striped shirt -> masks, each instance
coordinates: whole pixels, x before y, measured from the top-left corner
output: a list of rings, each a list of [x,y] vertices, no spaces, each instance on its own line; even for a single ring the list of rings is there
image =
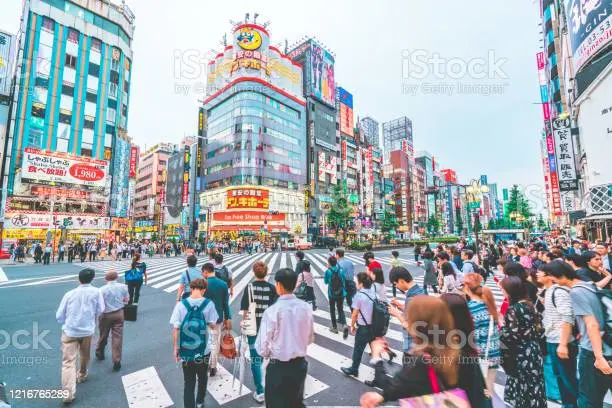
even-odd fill
[[[543,315],[543,324],[545,329],[545,333],[548,343],[560,343],[561,326],[563,322],[574,325],[574,315],[571,300],[568,289],[555,284],[545,290],[545,307]],[[570,336],[570,341],[573,340],[573,336]],[[553,301],[554,294],[554,303]]]
[[[261,320],[266,309],[276,302],[278,295],[276,291],[275,286],[266,281],[255,281],[250,284],[253,292],[253,297],[252,301],[256,303],[256,327],[260,327]],[[243,296],[241,300],[241,311],[248,311],[249,303],[248,287],[243,293]]]

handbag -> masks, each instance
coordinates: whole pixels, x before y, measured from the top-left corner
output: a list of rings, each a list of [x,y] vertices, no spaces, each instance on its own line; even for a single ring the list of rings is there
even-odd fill
[[[441,390],[435,370],[431,364],[428,364],[428,376],[433,393],[416,397],[400,399],[399,401],[399,407],[404,408],[418,408],[441,407],[468,408],[471,407],[469,400],[465,391],[459,388],[443,391]]]
[[[257,304],[254,302],[253,289],[251,284],[247,285],[248,302],[248,313],[247,317],[243,320],[241,324],[242,334],[248,336],[257,336],[256,315],[256,308]]]
[[[489,364],[488,358],[489,354],[491,337],[492,337],[494,326],[494,320],[492,316],[490,318],[488,330],[487,340],[485,348],[485,353],[484,358],[479,361],[480,368],[482,372],[484,378],[486,379],[488,374]]]
[[[230,330],[224,329],[222,333],[221,339],[220,350],[220,354],[226,358],[230,359],[234,359],[238,355],[236,346],[234,338]]]
[[[125,305],[123,310],[124,312],[124,320],[127,321],[136,321],[137,319],[137,305],[131,304],[127,305]]]
[[[307,289],[307,285],[304,279],[303,272],[301,273],[302,277],[302,281],[301,281],[300,285],[294,293],[294,294],[297,298],[302,300],[306,300],[308,296]]]

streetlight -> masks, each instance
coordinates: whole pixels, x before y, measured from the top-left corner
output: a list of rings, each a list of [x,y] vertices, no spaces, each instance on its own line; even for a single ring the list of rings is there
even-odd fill
[[[480,184],[480,180],[472,180],[470,184],[466,188],[466,193],[467,199],[469,203],[470,208],[470,212],[473,212],[474,216],[474,230],[475,236],[476,254],[478,255],[480,250],[479,247],[478,231],[479,215],[479,211],[480,203],[482,199],[482,195],[489,192],[488,186]]]

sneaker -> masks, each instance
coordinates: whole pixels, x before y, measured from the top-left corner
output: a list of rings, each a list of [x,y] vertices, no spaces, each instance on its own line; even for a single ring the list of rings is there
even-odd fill
[[[138,305],[138,302],[134,302],[133,305],[136,306]]]
[[[352,376],[356,377],[358,376],[358,372],[350,367],[342,367],[341,370],[344,374],[348,376]]]
[[[72,404],[75,400],[75,396],[71,396],[73,397],[63,399],[63,403],[64,405],[68,405]]]
[[[347,326],[345,326],[343,330],[343,338],[345,341],[348,337],[349,333],[349,327]]]
[[[258,394],[257,391],[254,391],[252,395],[254,400],[258,403],[260,404],[264,403],[265,399],[265,395],[264,393]]]
[[[95,355],[95,356],[98,361],[102,361],[105,360],[105,357],[103,352],[101,353],[96,352]]]
[[[217,369],[215,368],[211,368],[210,371],[209,375],[210,377],[214,377],[216,375],[217,371]]]
[[[82,383],[86,381],[88,377],[88,373],[87,371],[84,375],[78,374],[77,380],[77,384],[78,384]]]
[[[330,326],[329,331],[335,334],[339,333],[337,328],[335,327],[331,327]]]
[[[116,372],[120,370],[121,368],[121,364],[120,362],[117,362],[113,363],[113,371]]]

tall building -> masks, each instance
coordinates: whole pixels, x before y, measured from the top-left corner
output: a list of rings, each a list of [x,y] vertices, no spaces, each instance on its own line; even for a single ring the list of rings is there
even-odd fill
[[[365,139],[368,144],[376,147],[380,149],[380,126],[379,122],[372,118],[368,116],[363,118],[359,122],[359,126],[364,135]]]
[[[415,160],[417,164],[423,171],[424,183],[422,191],[418,191],[425,197],[425,209],[421,209],[421,216],[425,215],[425,222],[427,223],[431,217],[435,217],[437,212],[436,201],[436,186],[434,178],[435,164],[432,155],[428,152],[425,151],[417,153]]]
[[[204,142],[202,160],[205,168],[203,182],[205,187],[200,195],[199,227],[201,232],[222,236],[258,234],[262,237],[278,239],[291,235],[299,237],[306,234],[307,222],[304,194],[307,182],[307,103],[303,95],[302,67],[272,45],[267,27],[246,21],[232,26],[229,44],[208,64],[207,96],[203,102],[201,113],[205,124],[202,131]],[[317,64],[313,81],[314,89],[333,105],[334,96],[331,92],[328,71],[320,72],[321,64]],[[210,219],[205,218],[210,212]]]
[[[134,32],[134,15],[126,5],[117,5],[107,0],[25,0],[17,49],[15,89],[7,143],[7,163],[3,184],[8,187],[4,222],[5,236],[21,229],[28,229],[26,239],[48,239],[47,230],[52,229],[66,239],[104,238],[113,239],[123,228],[128,212],[130,140],[127,134],[130,86],[132,78],[132,43]]]
[[[349,105],[352,111],[352,95],[342,88],[337,87],[334,72],[334,55],[311,38],[291,49],[288,54],[291,59],[303,67],[303,84],[304,96],[307,102],[307,132],[308,146],[307,153],[308,163],[307,180],[308,184],[307,193],[309,204],[309,226],[308,231],[311,239],[315,239],[318,235],[326,233],[327,215],[333,202],[333,190],[339,183],[340,156],[339,132],[336,125],[336,121],[341,105],[345,111]]]
[[[165,192],[167,167],[169,158],[177,148],[174,144],[168,143],[160,143],[144,151],[140,155],[134,199],[134,217],[133,228],[136,238],[143,239],[148,239],[152,238],[154,234],[158,236],[163,229],[163,217],[162,212],[164,201]]]
[[[0,226],[4,218],[4,205],[6,201],[7,193],[6,185],[4,181],[5,167],[8,163],[5,163],[5,154],[8,149],[6,144],[8,135],[8,128],[11,105],[12,84],[14,77],[15,38],[13,34],[0,31]],[[0,242],[2,238],[2,232],[0,227]]]
[[[402,150],[407,153],[409,157],[414,158],[414,150],[413,137],[412,122],[408,117],[404,116],[382,124],[383,132],[383,140],[385,156],[387,162],[389,159],[390,152],[397,150]]]
[[[395,204],[394,212],[396,216],[399,225],[398,230],[404,238],[408,238],[413,228],[412,213],[412,202],[411,181],[409,175],[409,159],[407,153],[401,150],[390,151],[390,178],[392,179],[394,187],[393,194],[393,200]]]

